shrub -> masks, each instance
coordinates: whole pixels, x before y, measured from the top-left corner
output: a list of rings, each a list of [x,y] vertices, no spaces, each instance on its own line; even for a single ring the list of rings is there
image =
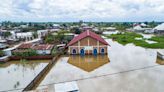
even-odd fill
[[[4,55],[4,53],[1,49],[0,52],[0,57]]]
[[[13,52],[13,55],[16,56],[26,57],[31,56],[37,56],[38,55],[36,51],[32,49],[28,49],[27,51],[23,52]]]

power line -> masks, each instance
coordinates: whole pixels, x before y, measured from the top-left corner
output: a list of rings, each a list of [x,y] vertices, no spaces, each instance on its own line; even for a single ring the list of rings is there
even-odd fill
[[[153,66],[148,66],[140,68],[133,69],[124,71],[121,71],[119,72],[106,74],[97,76],[93,76],[85,78],[81,78],[73,80],[60,82],[55,83],[51,83],[43,85],[39,85],[38,87],[46,86],[56,84],[68,82],[74,81],[78,81],[83,80],[96,78],[108,76],[120,74],[131,72],[138,71],[139,70],[143,70],[153,68],[157,66],[161,66],[159,65],[151,65]],[[12,91],[21,90],[25,88],[17,88],[19,89],[15,89],[0,91],[1,92],[5,92]]]

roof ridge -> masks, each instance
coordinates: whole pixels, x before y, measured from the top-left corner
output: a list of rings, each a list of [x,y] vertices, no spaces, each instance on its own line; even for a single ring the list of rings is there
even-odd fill
[[[86,31],[73,38],[67,45],[68,46],[73,44],[79,40],[80,40],[86,37],[90,37],[100,41],[101,42],[107,45],[109,44],[99,35],[91,31],[87,30]]]

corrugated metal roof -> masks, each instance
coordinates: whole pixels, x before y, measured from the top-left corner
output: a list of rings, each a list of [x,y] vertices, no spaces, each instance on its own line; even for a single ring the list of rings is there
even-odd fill
[[[86,37],[90,37],[97,40],[106,45],[109,45],[105,40],[95,33],[88,30],[75,37],[68,43],[67,47],[73,44],[82,39]]]

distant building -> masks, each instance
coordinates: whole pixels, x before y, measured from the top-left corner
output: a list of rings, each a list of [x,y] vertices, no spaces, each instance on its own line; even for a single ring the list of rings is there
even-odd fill
[[[58,24],[53,24],[51,28],[50,26],[48,29],[49,32],[56,32],[61,30],[61,26]]]
[[[29,49],[31,49],[35,50],[38,54],[42,55],[46,55],[51,54],[52,48],[53,50],[54,45],[46,44],[36,44],[28,43],[24,43],[22,44],[14,50],[12,51],[15,52],[25,52]]]
[[[0,48],[1,50],[7,48],[8,46],[8,45],[1,43],[0,44]]]
[[[164,50],[160,49],[162,50],[157,50],[157,56],[163,60],[164,60]]]
[[[88,30],[75,37],[67,44],[68,49],[68,53],[71,54],[79,54],[83,55],[88,54],[95,54],[93,55],[102,54],[107,54],[107,50],[108,44],[105,40],[95,33]]]
[[[51,54],[52,48],[53,50],[54,45],[46,44],[40,44],[38,45],[34,45],[32,48],[34,51],[35,49],[37,53],[40,54],[44,55]]]
[[[27,23],[26,25],[20,25],[20,28],[27,28],[28,27]]]
[[[93,27],[85,26],[86,27],[82,27],[83,32],[84,31],[88,30],[92,31],[93,29]]]
[[[39,38],[44,37],[47,33],[48,35],[48,30],[37,30],[37,33]]]
[[[15,34],[17,40],[18,39],[27,41],[32,40],[34,39],[33,34],[33,32],[20,32]]]
[[[53,24],[53,29],[60,29],[60,25],[58,24]]]
[[[82,22],[81,27],[88,27],[88,24],[84,23],[83,24]]]
[[[138,32],[145,32],[146,30],[149,31],[147,30],[152,30],[152,28],[142,27],[141,25],[137,25],[133,27],[133,31]]]
[[[160,34],[164,34],[164,23],[163,23],[159,25],[154,28],[153,27],[154,32]]]
[[[148,27],[147,26],[145,23],[141,23],[140,26],[144,27]]]
[[[115,31],[117,29],[114,27],[107,27],[102,29],[105,31]]]
[[[137,32],[143,32],[145,30],[139,25],[137,25],[133,27],[133,30]]]

